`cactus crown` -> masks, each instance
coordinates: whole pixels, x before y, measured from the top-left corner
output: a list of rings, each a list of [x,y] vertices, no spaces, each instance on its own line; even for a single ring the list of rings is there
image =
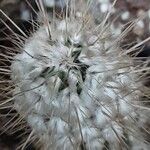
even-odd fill
[[[62,149],[67,150],[81,149],[95,150],[112,149],[116,150],[123,149],[136,149],[137,145],[148,149],[148,145],[145,141],[140,129],[144,126],[148,118],[145,114],[145,110],[137,107],[142,105],[140,99],[142,94],[141,90],[142,82],[138,81],[138,77],[135,71],[135,67],[132,59],[123,52],[119,46],[124,33],[120,35],[120,38],[115,39],[106,18],[98,27],[94,22],[89,14],[72,9],[69,16],[66,12],[66,18],[61,20],[55,18],[52,23],[48,23],[47,18],[39,28],[26,42],[23,47],[21,52],[15,56],[11,66],[11,78],[15,84],[15,88],[13,93],[14,97],[14,106],[20,115],[25,119],[32,129],[34,133],[40,140],[46,150]]]

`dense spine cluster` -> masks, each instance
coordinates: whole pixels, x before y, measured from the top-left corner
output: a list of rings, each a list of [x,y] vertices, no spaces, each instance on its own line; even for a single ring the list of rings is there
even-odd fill
[[[80,11],[76,13],[72,11],[71,15],[62,20],[56,19],[51,23],[42,25],[39,28],[25,43],[21,52],[15,56],[11,66],[11,78],[15,85],[13,94],[14,100],[14,107],[17,111],[27,122],[32,129],[34,134],[38,137],[43,144],[42,149],[49,150],[98,150],[110,149],[111,150],[129,149],[136,150],[141,148],[147,150],[150,148],[144,137],[144,135],[141,131],[149,118],[148,114],[146,115],[148,109],[143,106],[140,100],[143,94],[142,89],[143,85],[138,75],[139,66],[135,67],[134,61],[120,48],[120,44],[123,34],[119,35],[121,40],[115,39],[111,30],[105,19],[97,27],[89,14],[85,17]]]

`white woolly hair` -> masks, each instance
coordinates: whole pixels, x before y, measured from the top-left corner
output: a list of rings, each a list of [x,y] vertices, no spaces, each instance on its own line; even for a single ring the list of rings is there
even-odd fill
[[[75,6],[75,1],[66,2],[66,13],[62,19],[54,17],[50,22],[41,0],[38,5],[43,15],[43,23],[41,23],[37,31],[34,32],[31,37],[27,38],[25,43],[17,54],[12,58],[10,70],[0,69],[3,73],[9,73],[11,77],[10,83],[12,88],[11,92],[13,96],[0,104],[1,107],[6,106],[7,103],[11,102],[13,107],[21,117],[15,123],[25,120],[32,130],[27,139],[22,146],[22,150],[26,147],[27,143],[33,140],[37,137],[42,145],[42,150],[101,150],[108,149],[112,150],[129,149],[134,150],[141,149],[146,150],[150,149],[149,144],[143,133],[148,132],[144,126],[149,120],[149,108],[143,104],[141,100],[148,90],[143,84],[143,71],[148,73],[149,69],[146,65],[147,61],[143,64],[138,62],[135,57],[130,57],[128,54],[136,51],[138,47],[150,39],[147,39],[126,50],[122,50],[120,44],[127,34],[137,22],[137,20],[130,24],[120,35],[116,36],[111,29],[111,24],[107,23],[111,14],[111,9],[99,25],[95,24],[93,18],[89,13],[90,1],[87,5],[80,0]],[[16,26],[19,31],[26,37],[24,33],[20,28]],[[112,5],[113,8],[116,1]],[[11,19],[6,17],[13,23]],[[5,15],[4,12],[0,11]]]

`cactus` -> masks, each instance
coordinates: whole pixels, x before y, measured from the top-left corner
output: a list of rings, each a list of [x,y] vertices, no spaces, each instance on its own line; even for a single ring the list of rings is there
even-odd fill
[[[112,150],[129,149],[135,150],[140,149],[147,150],[150,148],[144,133],[147,131],[144,126],[148,122],[149,116],[149,108],[144,105],[141,100],[146,89],[143,84],[141,77],[142,70],[148,72],[148,69],[142,68],[143,66],[136,62],[135,59],[127,55],[128,52],[135,51],[137,45],[126,51],[121,49],[120,44],[125,34],[124,32],[116,38],[113,34],[107,21],[107,17],[103,20],[101,24],[97,26],[88,12],[84,13],[80,11],[76,13],[76,10],[70,10],[70,16],[66,15],[65,19],[56,19],[51,23],[46,19],[36,32],[29,38],[25,42],[20,53],[14,56],[11,66],[11,78],[14,84],[13,97],[13,106],[24,120],[25,119],[32,130],[32,134],[38,137],[42,145],[42,149],[47,150],[101,150],[108,149]],[[133,24],[129,29],[135,24]],[[28,139],[30,139],[31,134]]]

